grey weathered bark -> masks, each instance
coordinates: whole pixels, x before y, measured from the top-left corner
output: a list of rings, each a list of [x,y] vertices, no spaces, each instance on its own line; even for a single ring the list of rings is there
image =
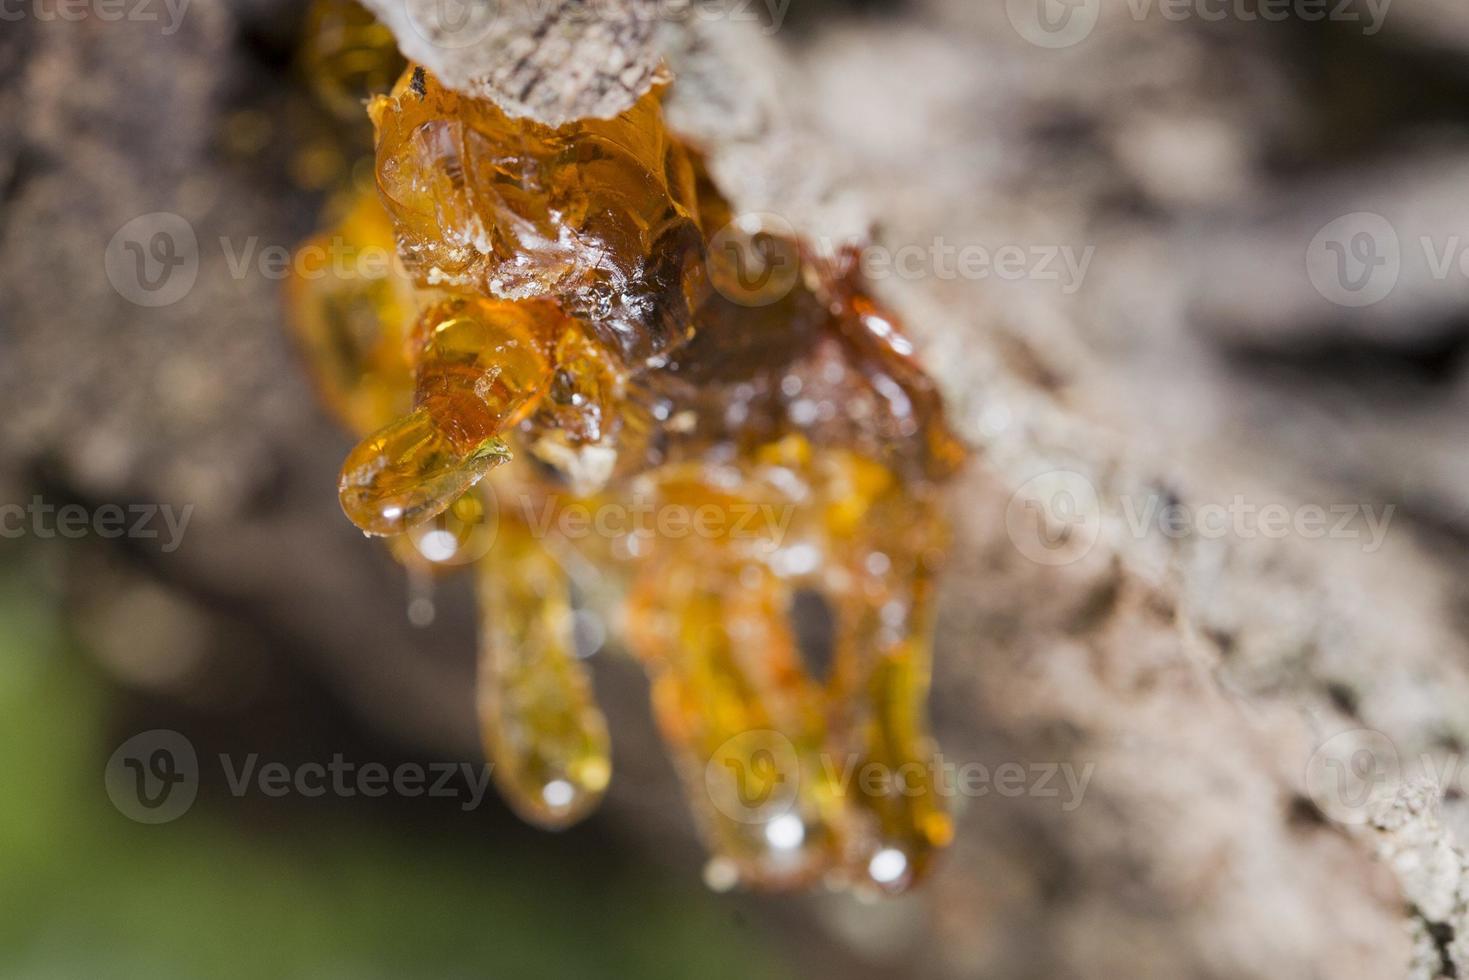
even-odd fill
[[[1462,835],[1469,804],[1413,784],[1358,826],[1308,776],[1316,749],[1341,730],[1380,729],[1407,768],[1445,766],[1469,737],[1469,676],[1460,581],[1469,502],[1463,489],[1463,367],[1422,347],[1424,310],[1442,311],[1434,339],[1463,343],[1461,303],[1437,278],[1405,276],[1387,310],[1357,315],[1319,304],[1303,258],[1317,228],[1365,199],[1424,201],[1393,217],[1406,241],[1447,228],[1459,147],[1435,136],[1443,168],[1419,166],[1420,138],[1383,113],[1360,125],[1380,152],[1352,154],[1327,134],[1346,93],[1320,90],[1289,58],[1313,43],[1300,25],[1173,23],[1102,8],[1103,31],[1065,51],[1028,46],[996,5],[930,0],[883,19],[826,21],[775,42],[739,21],[658,25],[658,42],[676,76],[670,116],[709,151],[715,175],[740,208],[781,213],[809,236],[843,238],[872,229],[877,244],[1096,249],[1081,281],[894,275],[877,286],[906,317],[978,457],[952,496],[957,538],[943,606],[933,712],[945,753],[958,762],[1093,765],[1081,806],[1065,811],[1061,795],[969,799],[948,865],[917,896],[873,907],[826,895],[779,906],[811,957],[912,976],[1430,977],[1467,971]],[[284,181],[292,142],[313,123],[234,39],[275,21],[272,6],[198,3],[176,38],[134,25],[23,24],[1,41],[8,113],[0,274],[8,309],[0,366],[5,402],[0,470],[19,492],[38,475],[83,500],[147,499],[198,505],[187,547],[146,563],[177,604],[242,612],[313,662],[371,721],[421,745],[472,747],[468,614],[452,595],[435,630],[415,632],[383,597],[403,588],[397,573],[337,515],[331,482],[347,441],[317,413],[282,332],[269,280],[230,277],[220,238],[290,245],[309,231],[309,197]],[[646,80],[576,72],[628,37],[639,65],[644,35],[603,6],[604,20],[523,72],[505,61],[512,47],[479,46],[469,75],[531,114],[614,108]],[[627,667],[600,666],[618,740],[618,775],[608,807],[631,838],[692,868],[698,854]],[[175,305],[144,310],[121,299],[99,270],[109,235],[128,218],[162,209],[185,215],[200,241],[199,282]],[[1149,506],[1276,502],[1398,507],[1379,549],[1361,539],[1164,533]],[[1385,78],[1411,91],[1433,68],[1410,63],[1422,35],[1416,17],[1373,40]],[[221,154],[216,138],[239,109],[265,112],[276,134],[260,151]],[[1055,522],[1058,485],[1080,504],[1068,538],[1037,538],[1036,514]],[[428,49],[399,29],[405,51],[433,64],[465,49]],[[91,610],[108,633],[107,602]]]
[[[435,66],[445,83],[471,94],[492,98],[508,112],[556,125],[579,117],[616,115],[658,79],[659,56],[653,41],[659,7],[655,0],[600,0],[572,3],[537,0],[468,0],[454,4],[435,0],[371,0],[364,4],[393,30],[406,57]]]

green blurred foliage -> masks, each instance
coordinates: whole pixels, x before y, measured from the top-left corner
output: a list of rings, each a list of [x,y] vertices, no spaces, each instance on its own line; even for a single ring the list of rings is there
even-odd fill
[[[242,977],[383,978],[403,976],[541,978],[775,978],[789,976],[759,940],[710,895],[681,888],[654,871],[607,876],[601,868],[547,867],[533,850],[513,846],[464,849],[462,833],[414,832],[343,806],[263,829],[244,824],[223,805],[201,799],[178,821],[151,827],[134,823],[111,806],[102,773],[112,747],[106,726],[110,689],[70,645],[55,599],[13,570],[0,575],[0,977]]]

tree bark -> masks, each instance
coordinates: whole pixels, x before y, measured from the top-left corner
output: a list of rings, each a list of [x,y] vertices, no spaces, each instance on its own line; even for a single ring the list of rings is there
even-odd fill
[[[469,49],[426,46],[394,5],[376,1],[407,53],[514,110],[546,119],[615,112],[653,80],[655,50],[675,76],[669,118],[702,148],[737,209],[778,212],[812,239],[921,247],[925,274],[876,282],[910,327],[976,457],[950,497],[957,533],[943,595],[933,709],[943,753],[956,762],[1091,774],[1082,797],[989,793],[966,800],[954,852],[916,896],[870,907],[829,895],[766,906],[811,960],[918,977],[1437,977],[1469,972],[1461,835],[1469,816],[1454,764],[1469,735],[1462,581],[1469,516],[1463,473],[1463,300],[1444,279],[1404,276],[1386,308],[1358,313],[1323,305],[1304,269],[1313,234],[1336,215],[1383,208],[1405,242],[1446,235],[1463,127],[1413,128],[1388,103],[1341,131],[1341,92],[1321,99],[1321,78],[1373,58],[1387,100],[1463,88],[1462,67],[1416,57],[1426,39],[1414,19],[1367,39],[1331,26],[1179,23],[1101,14],[1108,29],[1063,52],[1027,45],[997,5],[931,0],[860,19],[828,14],[775,36],[738,20],[659,23],[603,4],[590,27],[556,4],[541,8],[556,39],[532,44],[518,19]],[[283,328],[274,280],[230,269],[245,240],[290,246],[311,232],[315,200],[284,177],[319,120],[280,72],[285,4],[195,2],[175,37],[147,25],[20,22],[0,39],[0,160],[3,177],[0,487],[86,501],[142,500],[196,505],[186,545],[173,555],[133,544],[120,595],[144,580],[218,636],[239,620],[328,681],[367,721],[413,744],[473,753],[471,617],[458,587],[445,588],[433,629],[411,628],[397,602],[403,576],[336,512],[333,477],[349,443],[319,412]],[[629,665],[600,663],[598,680],[618,744],[610,817],[629,840],[694,875],[699,853]],[[198,236],[198,281],[177,303],[148,309],[121,297],[101,270],[110,236],[129,219],[160,210],[183,215]],[[942,275],[939,244],[1049,250],[1094,256],[1080,280]],[[1380,731],[1402,767],[1371,808],[1343,807],[1319,768],[1355,731]],[[1267,531],[1260,514],[1268,506],[1354,508],[1356,536]],[[1243,500],[1253,528],[1172,530],[1158,510],[1195,516]],[[104,637],[122,608],[100,578],[81,611]],[[230,147],[242,112],[268,120],[271,138],[250,152]],[[1360,518],[1393,505],[1380,541]]]

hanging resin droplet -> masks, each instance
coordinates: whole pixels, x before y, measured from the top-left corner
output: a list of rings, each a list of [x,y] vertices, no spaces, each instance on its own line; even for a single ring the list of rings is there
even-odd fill
[[[570,583],[554,557],[518,518],[502,517],[494,550],[477,562],[477,591],[481,622],[478,693],[480,723],[493,778],[508,803],[527,820],[548,828],[562,828],[584,817],[600,800],[612,775],[608,733],[583,664],[577,659]]]
[[[528,414],[554,370],[549,351],[569,323],[551,303],[512,304],[477,298],[453,298],[428,308],[418,320],[410,342],[415,352],[415,410],[363,440],[349,455],[338,483],[343,510],[358,527],[369,534],[394,534],[439,514],[495,467],[512,457],[500,434]]]
[[[856,703],[858,768],[872,767],[886,777],[868,785],[859,779],[851,789],[853,804],[873,821],[867,844],[857,850],[857,877],[886,892],[904,891],[927,873],[935,854],[951,842],[954,825],[935,775],[936,746],[927,732],[926,709],[930,680],[932,617],[932,573],[922,552],[898,567],[885,551],[884,556],[880,575],[863,568],[860,594],[839,605],[836,652],[842,674],[856,682],[850,695]],[[917,524],[924,520],[922,508],[915,505],[911,514]]]
[[[754,564],[719,567],[688,553],[684,561],[657,562],[637,587],[632,601],[630,642],[652,674],[654,706],[662,733],[680,758],[680,768],[712,853],[726,860],[740,883],[769,887],[790,887],[815,881],[835,864],[840,833],[831,822],[838,801],[821,756],[823,719],[820,689],[804,674],[786,612],[790,596],[772,573]]]
[[[413,372],[406,336],[422,301],[397,263],[385,261],[395,250],[393,226],[373,187],[352,187],[333,201],[331,209],[342,213],[329,229],[300,246],[284,288],[296,339],[306,355],[323,402],[341,422],[358,435],[369,434],[412,408]]]
[[[365,534],[394,535],[437,515],[474,486],[491,468],[512,458],[507,443],[495,436],[488,436],[482,442],[465,449],[438,425],[426,409],[418,409],[362,441],[348,456],[339,481],[339,497],[344,512]]]

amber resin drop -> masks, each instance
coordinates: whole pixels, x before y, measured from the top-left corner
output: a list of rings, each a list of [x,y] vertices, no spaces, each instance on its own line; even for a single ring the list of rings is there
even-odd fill
[[[785,889],[837,883],[876,893],[898,893],[924,878],[954,833],[926,720],[936,587],[945,541],[940,489],[966,457],[898,319],[869,294],[852,251],[816,260],[799,240],[736,218],[697,156],[665,128],[656,90],[618,117],[548,128],[444,88],[428,71],[410,66],[389,95],[373,99],[376,193],[349,195],[334,232],[361,246],[395,239],[403,269],[370,282],[294,284],[290,309],[329,405],[363,437],[343,467],[339,490],[346,515],[368,534],[395,535],[393,550],[407,565],[474,566],[481,619],[478,700],[484,742],[500,792],[526,820],[559,829],[595,808],[611,777],[609,736],[583,657],[604,646],[625,649],[647,670],[657,720],[712,858],[711,883]],[[822,612],[828,663],[808,649],[811,610]],[[866,767],[890,776],[874,785],[851,778]]]
[[[493,776],[504,797],[525,818],[548,827],[563,827],[585,816],[599,802],[612,774],[607,726],[596,703],[590,681],[576,651],[570,581],[555,558],[519,519],[502,515],[494,550],[478,561],[478,594],[482,620],[477,704]]]
[[[409,344],[414,362],[414,410],[364,439],[350,454],[342,470],[339,487],[344,512],[367,534],[397,534],[442,512],[493,468],[512,456],[501,434],[529,413],[551,377],[553,344],[568,322],[554,305],[542,302],[510,303],[471,297],[455,297],[427,308],[414,326]]]

